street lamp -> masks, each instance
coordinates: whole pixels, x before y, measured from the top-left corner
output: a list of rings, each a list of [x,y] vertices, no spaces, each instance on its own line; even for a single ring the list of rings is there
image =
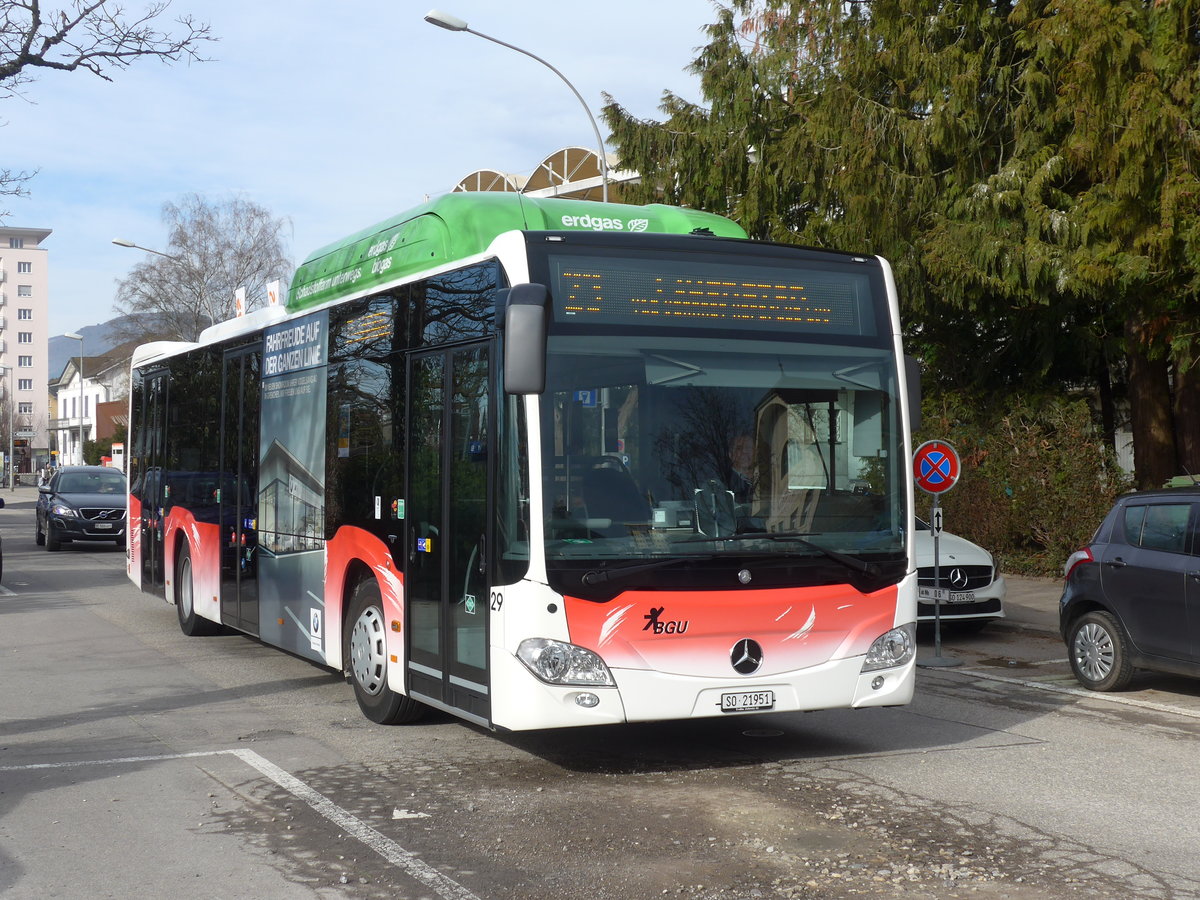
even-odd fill
[[[595,119],[583,98],[571,82],[558,69],[542,58],[526,50],[470,28],[464,20],[434,8],[424,16],[424,20],[432,24],[450,31],[467,32],[525,55],[541,63],[551,70],[569,87],[585,110],[594,133],[599,150],[599,158],[602,180],[602,198],[605,203],[608,199],[608,170],[604,143]]]
[[[111,242],[115,245],[122,247],[142,250],[178,262],[182,262],[180,257],[169,254],[149,248],[144,247],[126,239],[118,238],[114,238]]]
[[[9,373],[8,422],[9,444],[8,455],[9,471],[10,491],[15,490],[14,440],[13,423],[13,408],[15,401],[13,386],[13,368],[8,365],[0,365],[0,368]]]
[[[83,336],[77,333],[65,333],[64,337],[80,341],[80,362],[78,371],[80,383],[79,428],[79,464],[84,465],[84,387],[83,356],[84,340]]]

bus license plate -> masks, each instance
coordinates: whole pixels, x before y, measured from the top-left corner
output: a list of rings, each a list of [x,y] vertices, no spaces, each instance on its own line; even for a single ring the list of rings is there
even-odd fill
[[[774,691],[759,691],[757,692],[740,692],[722,693],[720,707],[723,712],[762,710],[773,709],[775,702]]]
[[[949,592],[948,602],[953,603],[965,603],[974,602],[975,598],[975,595],[973,591],[956,592]]]

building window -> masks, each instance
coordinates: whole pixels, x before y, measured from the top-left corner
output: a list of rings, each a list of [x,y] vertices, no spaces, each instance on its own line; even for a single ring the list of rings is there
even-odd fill
[[[18,379],[18,390],[25,391],[31,391],[33,388],[33,379]]]
[[[29,332],[19,332],[18,337],[18,342],[24,344],[33,344],[33,335]]]
[[[18,412],[22,415],[31,415],[33,412],[33,402],[18,402]]]
[[[23,249],[23,238],[15,237],[10,237],[9,241],[9,245],[10,249]]]
[[[18,285],[17,294],[20,297],[32,297],[32,286],[28,285]]]
[[[28,261],[19,261],[17,270],[19,274],[28,274],[32,273],[32,263]]]
[[[33,356],[18,356],[18,367],[33,367]]]
[[[31,308],[18,308],[18,320],[33,320],[33,312]]]

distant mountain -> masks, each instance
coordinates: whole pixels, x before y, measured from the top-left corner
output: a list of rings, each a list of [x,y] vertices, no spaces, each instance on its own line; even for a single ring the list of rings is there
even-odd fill
[[[121,326],[131,317],[121,316],[100,324],[80,328],[75,332],[83,336],[83,356],[88,357],[101,356],[124,342]],[[78,357],[80,352],[80,341],[60,335],[50,337],[48,343],[49,377],[52,382],[59,378],[70,359]]]

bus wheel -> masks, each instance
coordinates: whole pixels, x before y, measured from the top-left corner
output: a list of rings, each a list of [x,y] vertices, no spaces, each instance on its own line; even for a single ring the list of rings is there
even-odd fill
[[[182,543],[175,563],[175,588],[177,613],[181,631],[188,636],[201,636],[215,634],[220,630],[220,625],[195,614],[193,570],[188,543]]]
[[[386,626],[379,587],[374,578],[366,578],[356,585],[343,634],[343,661],[361,710],[368,719],[379,724],[399,724],[413,722],[422,716],[425,707],[410,698],[391,690],[387,685],[387,669]]]

